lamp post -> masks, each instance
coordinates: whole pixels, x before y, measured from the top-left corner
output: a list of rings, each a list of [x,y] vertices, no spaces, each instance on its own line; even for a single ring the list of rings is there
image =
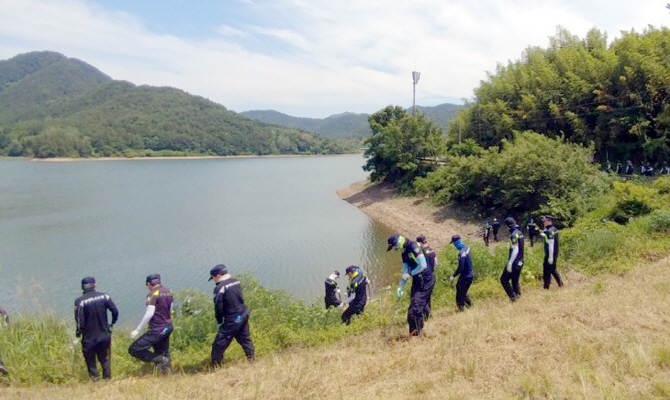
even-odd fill
[[[416,84],[418,83],[420,76],[420,72],[414,71],[412,72],[413,84],[413,114],[414,116],[416,111],[415,98],[415,94]]]

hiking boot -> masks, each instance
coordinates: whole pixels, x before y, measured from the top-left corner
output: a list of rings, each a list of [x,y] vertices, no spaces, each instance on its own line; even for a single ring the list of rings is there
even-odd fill
[[[161,371],[162,373],[166,373],[170,371],[171,361],[169,357],[164,356],[160,356],[155,359],[155,367]]]

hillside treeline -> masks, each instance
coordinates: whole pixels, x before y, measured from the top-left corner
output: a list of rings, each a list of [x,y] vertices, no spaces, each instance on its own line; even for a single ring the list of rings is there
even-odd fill
[[[113,80],[87,64],[52,52],[40,52],[21,55],[0,63],[0,155],[39,157],[135,156],[152,155],[240,155],[341,153],[352,149],[356,143],[328,139],[292,128],[264,124],[227,110],[225,107],[201,97],[191,95],[179,89],[163,87],[137,86],[127,82]]]
[[[637,165],[645,162],[658,165],[670,158],[670,32],[667,27],[657,28],[650,26],[643,32],[624,32],[608,45],[607,35],[597,29],[590,30],[584,38],[580,38],[559,27],[547,48],[533,47],[527,48],[520,59],[498,67],[475,91],[475,98],[452,122],[449,131],[452,137],[472,138],[483,147],[500,145],[504,139],[511,139],[514,131],[534,131],[550,137],[561,137],[569,142],[587,145],[593,143],[596,161],[624,162],[629,158]]]
[[[608,45],[606,35],[594,28],[581,40],[560,27],[547,49],[534,47],[526,50],[521,59],[502,66],[475,90],[476,98],[456,115],[445,134],[422,114],[410,115],[400,107],[388,107],[368,118],[374,134],[367,141],[365,169],[371,171],[371,181],[391,183],[404,192],[428,196],[437,204],[463,203],[483,217],[495,215],[514,215],[520,220],[544,212],[556,214],[564,225],[571,225],[596,205],[600,195],[612,189],[614,175],[603,172],[602,163],[631,160],[638,165],[645,163],[666,171],[670,155],[670,29],[649,27],[644,33],[628,32]]]

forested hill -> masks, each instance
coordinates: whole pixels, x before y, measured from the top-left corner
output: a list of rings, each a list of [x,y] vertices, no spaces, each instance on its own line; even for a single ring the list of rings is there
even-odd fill
[[[223,106],[198,96],[194,96],[176,88],[139,86],[123,81],[115,81],[89,64],[54,52],[31,52],[0,62],[0,155],[47,157],[130,156],[153,155],[209,155],[341,153],[349,150],[344,144],[293,128],[264,124],[228,110]]]
[[[303,118],[295,117],[273,110],[253,110],[240,113],[261,122],[268,123],[292,127],[319,134],[326,137],[336,138],[351,137],[369,137],[372,133],[368,120],[369,114],[360,114],[347,112],[330,116],[324,119],[312,118]],[[427,118],[446,128],[449,121],[464,106],[446,103],[432,107],[417,106],[417,110],[426,115]]]

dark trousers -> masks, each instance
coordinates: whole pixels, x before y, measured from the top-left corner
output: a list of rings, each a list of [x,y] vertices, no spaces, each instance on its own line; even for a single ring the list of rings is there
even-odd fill
[[[225,350],[228,348],[234,338],[242,347],[248,360],[253,361],[255,357],[255,349],[251,337],[248,321],[248,314],[244,314],[239,323],[236,323],[235,320],[229,321],[225,321],[220,325],[216,336],[212,344],[211,359],[211,363],[216,366],[222,363]]]
[[[342,315],[342,321],[347,325],[351,324],[350,323],[352,315],[362,314],[364,310],[365,306],[365,303],[360,304],[359,303],[355,304],[349,304],[349,305]]]
[[[172,329],[167,326],[160,330],[149,330],[132,343],[128,350],[129,354],[145,362],[153,362],[157,363],[161,361],[161,355],[170,358],[169,351],[169,339]],[[148,349],[153,348],[153,352]]]
[[[97,338],[84,338],[82,341],[82,350],[84,359],[87,367],[88,373],[91,378],[98,378],[98,371],[96,365],[96,359],[101,365],[104,379],[111,379],[111,336],[107,337]]]
[[[424,314],[426,310],[426,306],[429,300],[432,289],[434,285],[434,275],[420,274],[413,277],[410,304],[408,311],[408,322],[410,335],[417,335],[422,332],[424,324]]]
[[[506,267],[505,267],[501,276],[500,281],[504,289],[511,301],[516,301],[521,294],[519,283],[520,276],[523,265],[523,260],[518,260],[513,262],[512,269],[512,273],[508,272]]]
[[[463,310],[465,306],[470,307],[472,304],[470,299],[468,295],[468,291],[473,281],[474,277],[459,277],[456,286],[456,301],[459,311]]]
[[[430,318],[431,314],[431,302],[432,294],[435,284],[435,279],[433,279],[432,282],[428,282],[427,285],[429,285],[428,290],[428,296],[425,307],[424,308],[423,317],[424,315],[424,321]]]
[[[556,266],[556,259],[553,264],[549,264],[547,260],[545,259],[543,267],[543,272],[544,288],[549,289],[551,281],[551,277],[554,277],[559,287],[562,287],[563,285],[561,278],[557,271]]]

